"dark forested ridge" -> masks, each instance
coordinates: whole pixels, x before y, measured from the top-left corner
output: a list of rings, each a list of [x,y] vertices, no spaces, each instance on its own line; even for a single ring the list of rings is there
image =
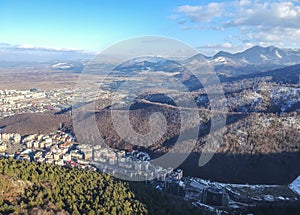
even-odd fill
[[[193,214],[200,212],[180,199],[155,190],[143,182],[137,182],[133,183],[121,181],[112,177],[109,175],[96,172],[76,169],[72,169],[46,164],[23,161],[19,161],[12,159],[0,159],[0,214],[104,214],[172,214]]]
[[[35,208],[47,208],[48,205],[54,204],[54,211],[57,212],[63,210],[72,214],[146,214],[147,210],[145,205],[135,199],[134,193],[130,191],[127,184],[117,180],[108,175],[95,172],[70,169],[50,165],[33,163],[22,161],[18,161],[11,159],[0,159],[0,169],[2,177],[15,177],[15,180],[9,180],[13,183],[23,181],[24,187],[19,186],[19,191],[20,195],[15,198],[8,198],[3,195],[0,199],[0,213],[7,214],[14,211],[18,213]],[[10,185],[1,179],[1,185],[2,191]],[[5,191],[8,192],[10,188]]]

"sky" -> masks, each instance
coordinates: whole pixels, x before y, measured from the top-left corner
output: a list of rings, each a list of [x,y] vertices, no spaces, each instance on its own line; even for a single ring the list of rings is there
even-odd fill
[[[98,52],[120,41],[140,36],[155,35],[170,37],[180,40],[198,49],[203,53],[209,55],[221,50],[233,52],[244,50],[254,45],[294,48],[300,48],[300,0],[290,1],[272,0],[268,1],[252,0],[215,1],[195,0],[127,0],[123,1],[117,0],[104,1],[98,0],[28,0],[24,1],[8,0],[1,0],[0,5],[0,43],[14,44],[24,48],[33,47],[75,49]]]

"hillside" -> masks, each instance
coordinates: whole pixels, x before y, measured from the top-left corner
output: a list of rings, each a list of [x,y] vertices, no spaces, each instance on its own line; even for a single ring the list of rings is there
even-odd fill
[[[0,172],[8,177],[14,177],[30,185],[25,187],[23,191],[20,186],[20,196],[13,200],[2,196],[2,206],[0,211],[5,214],[11,211],[19,212],[24,209],[29,210],[36,207],[39,208],[47,207],[48,204],[54,204],[57,209],[61,210],[65,210],[73,214],[145,214],[147,210],[144,205],[135,199],[133,193],[129,191],[127,186],[123,183],[112,178],[112,177],[93,172],[85,172],[67,169],[53,166],[25,162],[21,162],[14,160],[0,159]]]
[[[298,84],[300,79],[299,78],[300,64],[296,64],[298,65],[294,65],[276,69],[264,72],[256,72],[251,74],[241,75],[234,77],[227,78],[221,77],[222,82],[230,82],[234,81],[239,80],[254,78],[263,78],[270,77],[270,82],[285,84]]]
[[[199,137],[199,142],[189,157],[181,166],[184,170],[185,174],[224,182],[247,183],[265,183],[286,184],[290,183],[293,178],[300,174],[300,169],[294,164],[299,162],[299,147],[300,149],[299,131],[296,126],[300,115],[295,112],[281,116],[263,113],[259,114],[255,113],[239,115],[233,115],[228,117],[226,129],[224,135],[223,144],[210,162],[204,167],[198,167],[198,159],[210,125],[209,123],[202,127]],[[148,118],[151,113],[158,111],[164,114],[167,119],[167,133],[157,142],[146,149],[141,149],[150,153],[152,158],[158,157],[167,152],[172,146],[177,139],[179,132],[180,124],[178,120],[180,116],[178,110],[163,106],[153,105],[140,105],[130,111],[130,120],[135,130],[142,134],[149,132]],[[9,118],[10,124],[5,124],[8,120],[0,122],[7,127],[2,130],[5,132],[17,132],[25,135],[31,133],[41,132],[43,133],[51,130],[45,130],[41,131],[42,126],[46,126],[50,121],[60,116],[65,125],[64,129],[72,131],[73,127],[70,119],[63,115],[54,115],[44,113],[37,117],[33,114],[25,116],[30,117],[25,121],[18,121],[24,117],[21,115]],[[130,149],[134,147],[119,137],[114,128],[111,118],[111,110],[103,109],[96,113],[96,117],[99,131],[107,144],[114,148]],[[89,125],[90,117],[85,115],[85,119]],[[228,168],[226,172],[222,171],[225,163]],[[290,116],[294,118],[296,122],[290,122]],[[54,125],[59,126],[59,121]],[[206,114],[201,113],[203,117]]]
[[[69,169],[52,165],[22,161],[18,161],[13,159],[0,159],[0,197],[0,214],[21,214],[59,214],[63,215],[70,214],[104,214],[108,215],[117,214],[183,214],[178,211],[185,211],[185,214],[189,214],[200,213],[196,209],[192,209],[188,204],[171,196],[167,196],[160,192],[143,183],[134,183],[130,184],[116,179],[108,175],[85,170]]]
[[[69,114],[65,114],[55,115],[54,112],[45,112],[43,113],[26,113],[20,114],[13,116],[7,117],[3,119],[0,120],[0,127],[4,133],[18,133],[22,135],[26,135],[35,133],[44,134],[50,133],[58,129],[60,125],[60,123],[70,122]]]
[[[299,131],[299,96],[300,90],[297,84],[299,80],[299,64],[281,69],[245,75],[234,78],[226,78],[222,84],[227,101],[225,101],[229,113],[221,113],[227,115],[227,122],[223,142],[216,154],[206,167],[198,167],[198,160],[211,125],[210,119],[211,115],[209,100],[204,89],[191,92],[199,108],[200,121],[196,117],[189,119],[191,124],[196,121],[200,123],[199,136],[198,142],[192,153],[181,166],[186,175],[195,176],[225,182],[246,183],[266,183],[285,184],[290,183],[293,178],[300,174],[300,168],[294,164],[299,162],[299,150],[300,146]],[[129,111],[130,124],[136,133],[145,134],[149,132],[149,119],[152,113],[159,112],[163,114],[167,122],[166,133],[158,140],[147,148],[141,148],[150,154],[152,158],[157,158],[168,152],[177,140],[181,126],[180,117],[181,111],[170,97],[159,94],[143,94],[136,92],[141,96],[136,98]],[[89,138],[96,134],[90,129],[86,139],[80,139],[73,128],[73,123],[70,117],[70,113],[58,114],[52,112],[36,113],[37,114],[27,113],[17,115],[0,120],[0,127],[4,133],[18,133],[25,135],[36,133],[46,134],[56,130],[62,122],[65,130],[72,132],[83,143],[89,143]],[[95,117],[101,136],[109,147],[123,149],[140,148],[127,142],[116,132],[111,115],[113,111],[126,114],[126,99],[111,104],[109,100],[100,99],[96,103]],[[149,71],[158,70],[165,65],[174,65],[174,62],[159,61],[159,66],[155,68],[151,61],[143,61],[142,63],[136,62],[130,67],[122,65],[115,71],[116,75],[124,75],[139,72],[139,68]],[[78,120],[83,122],[83,128],[91,125],[95,106],[90,107],[86,106],[86,110]],[[191,81],[191,76],[187,73],[181,76],[174,72],[171,66],[168,73],[180,77],[182,81]],[[184,94],[176,94],[180,101],[184,102]],[[225,165],[229,168],[226,172],[222,171]],[[153,72],[155,77],[161,73]],[[138,79],[134,83],[143,83]],[[164,73],[164,78],[169,78]],[[156,82],[161,79],[156,77]],[[187,125],[186,132],[190,129]]]

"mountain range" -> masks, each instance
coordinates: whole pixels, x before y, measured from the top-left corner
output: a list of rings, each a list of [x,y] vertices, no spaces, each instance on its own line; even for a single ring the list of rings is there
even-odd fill
[[[231,53],[223,51],[219,52],[213,56],[207,56],[199,54],[187,60],[195,60],[200,56],[205,58],[213,67],[220,77],[233,77],[255,73],[268,71],[294,65],[300,64],[300,49],[292,49],[280,48],[272,46],[266,47],[254,46],[244,51],[235,53]],[[67,70],[79,72],[83,69],[87,61],[93,58],[95,54],[78,50],[56,49],[46,48],[26,47],[1,43],[0,44],[0,67],[4,67],[17,65],[19,66],[23,64],[36,62],[50,65],[54,69]],[[157,62],[150,59],[141,58],[140,60],[136,61],[133,60],[130,64],[125,63],[115,68],[121,72],[131,72],[141,70],[152,70],[170,72],[175,72],[174,63],[169,60],[165,60],[161,59]]]
[[[212,57],[212,61],[215,63],[227,64],[226,63],[234,62],[239,65],[249,64],[254,65],[268,64],[285,65],[292,65],[300,63],[300,50],[292,49],[281,49],[273,46],[265,47],[257,46],[248,49],[244,51],[233,54],[227,52],[221,51]]]
[[[217,54],[212,57],[206,57],[212,64],[217,72],[226,76],[237,76],[237,75],[253,73],[267,71],[293,65],[300,64],[300,50],[294,49],[281,49],[273,46],[265,47],[255,46],[242,52],[234,53],[234,54],[222,51],[218,52]]]
[[[229,78],[244,75],[257,74],[300,64],[300,50],[292,49],[282,49],[272,46],[267,47],[255,46],[242,52],[232,54],[232,53],[221,51],[210,57],[200,54],[198,54],[182,62],[177,62],[160,58],[156,61],[150,57],[149,59],[142,58],[134,60],[129,63],[124,63],[114,68],[125,75],[136,74],[142,71],[162,71],[175,74],[182,71],[180,64],[191,63],[194,61],[205,59],[211,64],[221,79],[222,78]]]

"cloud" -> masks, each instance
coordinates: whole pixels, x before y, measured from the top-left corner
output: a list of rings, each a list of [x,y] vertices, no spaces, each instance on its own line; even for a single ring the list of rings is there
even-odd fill
[[[88,52],[79,50],[71,49],[59,49],[51,47],[39,47],[31,45],[25,44],[19,45],[3,43],[0,43],[0,61],[13,61],[36,62],[45,62],[55,60],[70,60],[85,59],[89,59],[95,54]]]
[[[280,2],[272,3],[254,3],[250,5],[238,8],[237,11],[237,15],[223,25],[223,27],[246,26],[256,26],[261,27],[263,26],[267,28],[279,27],[288,28],[300,28],[300,6],[296,6],[291,2]]]
[[[240,6],[246,6],[251,4],[252,2],[249,0],[242,0],[238,3],[240,3]]]
[[[4,49],[13,50],[33,51],[37,51],[52,52],[84,52],[84,50],[75,49],[69,48],[60,48],[40,46],[36,46],[29,44],[16,44],[0,43],[0,50],[6,50]]]
[[[188,18],[192,22],[209,22],[213,20],[214,18],[219,17],[223,14],[223,3],[213,3],[215,2],[202,6],[192,6],[188,5],[180,6],[176,9],[176,12],[180,14],[184,14],[184,16]]]
[[[251,31],[252,28],[248,29],[246,29],[246,36],[250,41],[254,41],[258,43],[267,45],[271,45],[275,43],[279,44],[281,46],[288,46],[292,43],[292,46],[299,46],[300,34],[300,29],[279,27],[269,28],[267,28],[262,27]]]
[[[241,42],[248,42],[266,44],[296,44],[300,45],[300,1],[292,1],[272,0],[268,1],[254,0],[241,0],[239,1],[226,1],[219,3],[211,3],[204,5],[195,5],[197,6],[184,5],[176,8],[175,13],[178,20],[182,20],[178,24],[184,29],[194,29],[209,28],[216,31],[230,29],[238,29]]]

